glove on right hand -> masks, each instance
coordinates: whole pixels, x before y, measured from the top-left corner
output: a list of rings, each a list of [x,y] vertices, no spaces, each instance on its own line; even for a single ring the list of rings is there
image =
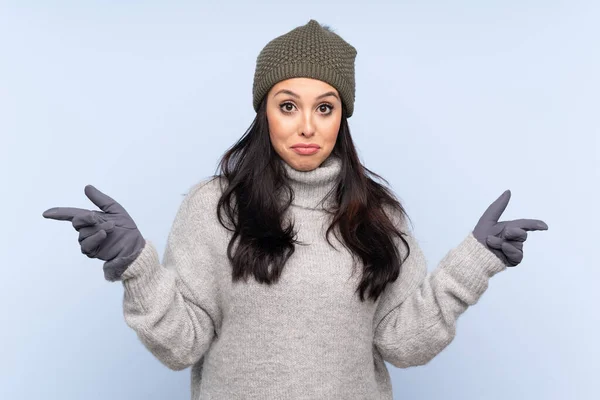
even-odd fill
[[[106,280],[111,281],[121,280],[121,275],[142,251],[146,243],[135,223],[125,209],[113,199],[91,185],[87,185],[84,190],[85,195],[104,212],[68,207],[57,207],[48,209],[43,214],[43,218],[72,221],[73,226],[79,233],[79,241],[82,253],[91,258],[96,258],[106,261],[103,268]]]

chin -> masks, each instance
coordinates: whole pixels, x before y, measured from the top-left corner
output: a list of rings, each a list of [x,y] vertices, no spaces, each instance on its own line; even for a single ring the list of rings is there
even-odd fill
[[[281,158],[290,166],[296,170],[301,171],[308,171],[316,168],[320,163],[320,159],[315,158],[310,160],[307,156],[298,155],[294,153],[286,157]]]
[[[318,152],[313,155],[301,155],[296,153],[290,149],[285,154],[286,157],[280,156],[285,162],[293,168],[299,171],[310,171],[315,169],[319,167],[327,158],[330,155],[331,151],[327,152],[322,148]]]
[[[301,171],[306,172],[313,170],[317,168],[317,164],[308,166],[304,165],[301,167],[293,167],[296,169]]]

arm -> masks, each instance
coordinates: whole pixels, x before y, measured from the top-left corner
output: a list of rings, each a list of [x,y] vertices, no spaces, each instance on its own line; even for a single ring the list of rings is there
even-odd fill
[[[400,276],[395,282],[388,284],[377,308],[375,323],[374,343],[384,360],[399,368],[422,365],[426,364],[444,349],[454,339],[457,319],[468,307],[475,304],[486,289],[490,278],[507,267],[504,262],[478,241],[471,233],[456,247],[449,251],[432,273],[427,273],[427,263],[418,242],[404,224],[401,231],[409,233],[405,237],[410,247],[410,254],[402,266]],[[406,251],[401,251],[402,259],[406,258]],[[402,242],[401,248],[406,249]]]
[[[203,225],[210,215],[201,210],[203,201],[199,183],[185,197],[177,213],[170,232],[162,264],[160,264],[155,246],[148,240],[139,256],[124,272],[122,278],[124,289],[123,307],[125,320],[128,326],[135,330],[139,338],[145,346],[159,361],[172,370],[182,370],[196,363],[204,354],[210,345],[215,335],[215,328],[221,320],[216,303],[216,292],[212,270],[214,261],[208,248],[209,238],[208,227]]]

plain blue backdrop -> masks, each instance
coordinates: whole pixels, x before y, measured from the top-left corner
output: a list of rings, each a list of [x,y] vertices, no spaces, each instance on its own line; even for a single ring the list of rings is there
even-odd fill
[[[0,397],[4,399],[189,399],[189,369],[175,373],[158,362],[125,323],[122,313],[123,286],[103,280],[102,261],[81,255],[76,232],[69,223],[42,219],[42,211],[53,206],[96,208],[85,196],[82,188],[90,183],[119,201],[135,219],[142,233],[157,244],[161,257],[176,210],[189,186],[214,173],[219,157],[245,132],[254,116],[251,93],[256,57],[267,42],[312,18],[331,27],[357,49],[355,114],[348,121],[363,164],[385,177],[408,211],[431,269],[470,232],[487,206],[508,188],[513,196],[501,219],[534,218],[546,221],[549,231],[529,233],[522,263],[495,276],[480,301],[459,318],[456,339],[428,365],[401,370],[389,365],[396,399],[598,399],[599,345],[598,281],[599,132],[600,6],[596,1],[426,1],[287,1],[253,2],[231,1],[24,1],[0,2],[0,122],[2,238]]]

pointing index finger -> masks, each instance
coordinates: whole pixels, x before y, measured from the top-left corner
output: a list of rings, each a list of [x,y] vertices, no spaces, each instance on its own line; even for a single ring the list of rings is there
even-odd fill
[[[79,208],[67,207],[55,207],[47,210],[42,213],[43,217],[49,219],[59,220],[70,221],[77,215],[83,213],[88,213],[89,210]]]
[[[534,219],[519,219],[508,222],[511,227],[518,227],[527,231],[546,230],[548,229],[548,225],[544,222],[540,220]]]

